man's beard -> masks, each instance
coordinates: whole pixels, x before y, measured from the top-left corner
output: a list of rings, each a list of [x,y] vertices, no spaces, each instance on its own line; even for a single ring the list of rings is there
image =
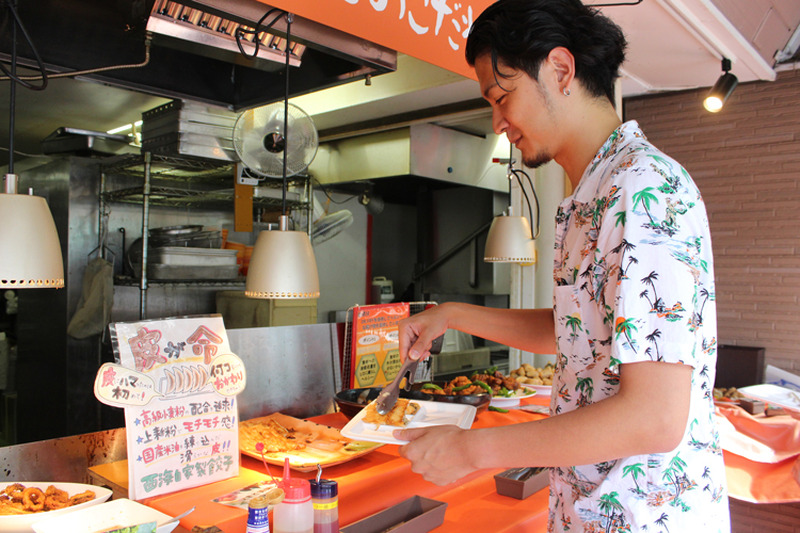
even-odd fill
[[[527,157],[523,156],[522,160],[526,167],[534,169],[538,168],[543,165],[550,162],[553,158],[548,153],[541,152],[531,157]]]

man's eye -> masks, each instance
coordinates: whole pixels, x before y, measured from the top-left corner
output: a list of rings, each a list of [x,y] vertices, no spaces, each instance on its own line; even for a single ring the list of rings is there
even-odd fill
[[[495,100],[495,104],[499,104],[498,105],[504,100],[505,96],[506,95],[503,95],[501,96]]]

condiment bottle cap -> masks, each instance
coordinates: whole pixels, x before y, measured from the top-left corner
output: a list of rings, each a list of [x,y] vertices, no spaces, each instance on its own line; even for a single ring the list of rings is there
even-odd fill
[[[267,499],[263,497],[256,497],[251,499],[248,503],[249,507],[257,509],[264,508],[268,507],[269,503]]]
[[[322,479],[318,480],[310,480],[311,490],[311,495],[315,498],[326,499],[336,497],[338,494],[338,484],[335,480]]]
[[[282,487],[285,493],[284,501],[296,503],[305,501],[311,499],[309,480],[298,478],[291,478],[283,481],[283,485]]]

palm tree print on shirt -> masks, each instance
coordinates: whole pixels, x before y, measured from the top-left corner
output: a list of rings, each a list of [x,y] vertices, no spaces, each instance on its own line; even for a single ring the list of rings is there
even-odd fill
[[[614,532],[649,531],[664,532],[686,530],[687,517],[718,516],[714,502],[725,502],[724,466],[716,459],[721,453],[717,431],[713,427],[713,417],[701,406],[708,405],[713,378],[715,341],[715,299],[707,217],[699,191],[683,167],[648,144],[636,123],[625,123],[598,152],[571,197],[558,206],[554,278],[557,287],[570,286],[557,296],[556,319],[558,326],[557,378],[552,403],[553,413],[561,413],[600,401],[618,392],[623,364],[650,361],[688,364],[695,368],[692,378],[692,406],[685,440],[670,454],[650,454],[590,465],[555,471],[552,486],[564,498],[553,513],[550,525],[554,531]],[[597,488],[590,493],[585,490],[587,481]],[[708,464],[708,476],[700,478]],[[635,500],[637,513],[630,510]]]

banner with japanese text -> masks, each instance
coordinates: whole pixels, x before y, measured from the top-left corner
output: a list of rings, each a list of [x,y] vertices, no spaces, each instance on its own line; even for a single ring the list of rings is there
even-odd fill
[[[117,363],[105,363],[98,371],[95,383],[95,395],[102,403],[125,408],[127,443],[129,498],[137,500],[237,476],[239,472],[238,418],[236,395],[244,389],[246,382],[245,368],[240,358],[231,353],[221,315],[202,316],[110,324]]]
[[[475,18],[495,0],[260,0],[267,4],[411,56],[456,73],[475,79],[474,73],[464,60],[464,50],[469,30]]]

